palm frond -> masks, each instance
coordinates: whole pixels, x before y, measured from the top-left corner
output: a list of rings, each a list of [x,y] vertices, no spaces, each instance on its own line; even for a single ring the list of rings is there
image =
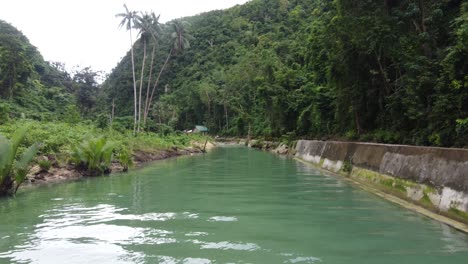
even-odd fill
[[[115,149],[115,143],[108,141],[103,137],[94,139],[90,139],[73,148],[73,154],[72,152],[73,161],[78,165],[85,165],[87,169],[87,173],[90,175],[97,175],[96,172],[103,173],[109,166],[111,162],[114,149]]]
[[[28,131],[29,127],[30,126],[24,126],[15,131],[15,132],[11,139],[12,150],[16,156],[16,154],[17,150],[22,141],[23,141],[27,131]]]
[[[23,183],[26,176],[29,170],[29,167],[28,169],[30,163],[37,153],[39,149],[39,145],[38,144],[34,144],[28,148],[25,152],[23,152],[19,160],[15,164],[15,178],[16,186],[15,193],[21,184]]]
[[[14,155],[12,155],[11,146],[10,142],[4,137],[0,134],[0,185],[3,181],[5,177],[6,178],[9,174],[9,173],[11,166],[12,161],[14,157]]]

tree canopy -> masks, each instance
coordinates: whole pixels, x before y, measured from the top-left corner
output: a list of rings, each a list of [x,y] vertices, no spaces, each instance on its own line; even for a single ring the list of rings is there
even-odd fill
[[[125,19],[123,26],[138,27],[140,39],[133,44],[134,58],[128,53],[113,70],[102,86],[91,85],[71,77],[56,64],[46,63],[24,36],[5,22],[0,23],[0,96],[3,102],[14,102],[13,107],[20,109],[17,113],[32,105],[38,110],[58,113],[75,104],[83,117],[99,114],[107,117],[112,112],[120,119],[139,119],[143,130],[171,129],[176,130],[190,129],[199,124],[209,127],[211,132],[219,135],[329,139],[340,139],[423,145],[467,147],[468,140],[468,3],[460,0],[387,0],[383,1],[319,0],[251,0],[245,4],[224,10],[217,10],[173,21],[160,25],[155,14],[126,11],[138,20],[129,25]]]

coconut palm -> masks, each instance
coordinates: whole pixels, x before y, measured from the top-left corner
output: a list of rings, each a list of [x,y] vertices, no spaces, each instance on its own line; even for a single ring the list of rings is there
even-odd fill
[[[134,26],[134,21],[136,16],[136,12],[134,11],[130,11],[124,3],[125,13],[120,13],[115,16],[117,17],[121,17],[122,19],[119,25],[120,28],[124,26],[126,27],[126,30],[128,30],[130,34],[131,52],[131,56],[132,70],[133,78],[134,100],[134,133],[136,133],[137,123],[137,95],[136,78],[135,74],[134,55],[133,44],[132,33],[132,29]]]
[[[149,13],[141,13],[141,15],[136,14],[135,19],[135,26],[139,31],[140,38],[140,42],[143,46],[143,56],[141,69],[140,76],[140,82],[138,98],[138,112],[137,131],[140,131],[141,120],[142,98],[143,79],[144,77],[145,67],[147,55],[147,45],[151,37],[152,17]]]
[[[172,29],[172,33],[171,35],[174,48],[174,52],[182,52],[189,48],[190,48],[190,44],[189,40],[191,40],[194,38],[187,32],[187,28],[189,25],[189,23],[185,21],[181,20],[174,20],[171,24]]]
[[[188,33],[187,28],[189,23],[185,21],[181,20],[175,20],[170,23],[172,46],[170,49],[165,61],[158,74],[157,78],[154,83],[145,113],[145,117],[147,117],[149,112],[154,94],[157,87],[159,83],[160,78],[168,63],[173,54],[181,53],[190,47],[190,40],[195,39]]]
[[[152,37],[153,43],[151,57],[150,68],[147,85],[146,92],[145,102],[143,114],[143,124],[146,125],[146,123],[148,111],[150,95],[150,91],[153,72],[153,70],[155,55],[156,50],[160,36],[161,31],[161,27],[159,21],[160,16],[156,16],[154,12],[151,13],[152,23],[150,32]]]

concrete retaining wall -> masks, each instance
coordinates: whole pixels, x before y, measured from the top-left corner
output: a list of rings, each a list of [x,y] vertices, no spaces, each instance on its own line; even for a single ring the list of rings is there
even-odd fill
[[[385,177],[390,176],[396,180],[404,180],[397,183],[402,186],[406,189],[408,199],[413,201],[424,199],[431,202],[434,207],[442,211],[447,211],[454,209],[463,215],[468,212],[468,149],[455,149],[377,144],[363,143],[311,141],[299,140],[296,146],[296,157],[320,166],[325,169],[335,172],[340,172],[347,165],[349,171],[352,167],[351,177],[358,175],[357,170],[364,169]],[[372,176],[374,182],[389,182],[386,180]]]

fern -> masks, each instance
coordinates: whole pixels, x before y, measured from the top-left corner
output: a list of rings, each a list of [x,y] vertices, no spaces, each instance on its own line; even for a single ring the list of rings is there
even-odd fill
[[[38,144],[34,144],[28,148],[21,156],[19,160],[15,164],[15,179],[16,185],[15,194],[19,187],[24,181],[29,170],[28,166],[31,162],[35,156],[39,149],[39,145]]]

